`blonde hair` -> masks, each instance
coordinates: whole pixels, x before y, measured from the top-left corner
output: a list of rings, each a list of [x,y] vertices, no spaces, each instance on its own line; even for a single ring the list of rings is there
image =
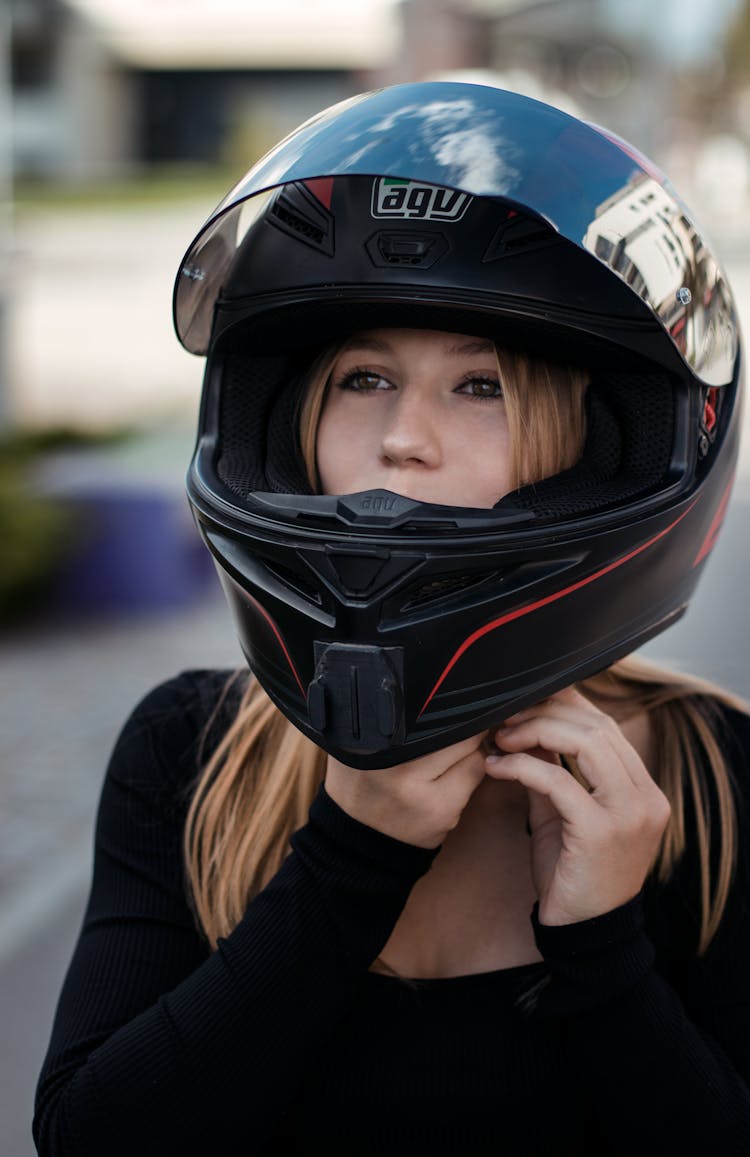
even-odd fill
[[[255,680],[250,677],[233,721],[201,772],[190,805],[184,835],[184,855],[196,918],[212,947],[240,921],[250,899],[274,877],[288,853],[291,834],[305,823],[310,805],[325,774],[326,754],[282,715]],[[727,901],[737,852],[737,823],[730,772],[716,737],[710,706],[717,701],[744,711],[749,709],[742,700],[705,681],[664,670],[632,655],[578,685],[582,693],[621,722],[641,712],[648,712],[654,744],[653,777],[669,799],[672,811],[652,873],[666,882],[686,848],[686,805],[690,797],[696,818],[701,897],[699,952],[705,951],[716,932]],[[579,460],[585,437],[584,397],[588,376],[580,370],[498,348],[497,357],[505,401],[517,487],[560,472]],[[326,349],[310,368],[299,424],[302,454],[313,490],[318,488],[315,442],[331,369],[342,345]],[[711,843],[711,816],[705,762],[716,791],[721,838],[718,856]]]

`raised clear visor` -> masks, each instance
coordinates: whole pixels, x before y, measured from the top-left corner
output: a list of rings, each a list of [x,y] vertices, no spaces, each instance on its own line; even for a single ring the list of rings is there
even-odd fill
[[[580,246],[622,278],[657,315],[690,369],[708,385],[724,385],[732,379],[737,351],[737,321],[731,291],[716,260],[689,211],[661,172],[628,144],[545,103],[491,86],[446,81],[393,86],[336,104],[306,122],[257,163],[210,215],[181,263],[174,289],[174,321],[179,340],[191,353],[207,352],[216,300],[236,250],[271,189],[289,182],[347,175],[392,177],[460,190],[475,195],[501,198],[549,222],[562,236]]]

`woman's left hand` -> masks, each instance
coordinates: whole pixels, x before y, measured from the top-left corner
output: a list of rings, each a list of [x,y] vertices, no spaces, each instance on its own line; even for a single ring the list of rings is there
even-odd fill
[[[574,923],[601,915],[631,900],[640,890],[655,858],[670,815],[670,804],[615,721],[571,687],[508,718],[494,736],[496,745],[506,754],[486,758],[486,773],[498,780],[515,780],[527,788],[530,801],[529,821],[532,835],[532,868],[539,901],[539,921],[548,925]],[[589,791],[561,765],[560,755],[573,757],[589,786]]]

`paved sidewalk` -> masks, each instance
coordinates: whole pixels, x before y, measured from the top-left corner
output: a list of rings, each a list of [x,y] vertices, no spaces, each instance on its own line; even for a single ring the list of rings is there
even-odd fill
[[[105,765],[119,728],[135,703],[152,685],[188,666],[237,665],[243,662],[226,605],[217,582],[216,589],[202,601],[168,613],[142,614],[122,619],[45,624],[0,640],[0,735],[4,736],[0,783],[0,961],[6,958],[89,867],[93,818]]]
[[[156,683],[190,666],[243,664],[226,603],[217,582],[201,601],[172,611],[56,624],[46,623],[0,639],[0,957],[0,1022],[3,1026],[3,1043],[0,1047],[0,1153],[5,1157],[34,1157],[30,1130],[34,1088],[49,1036],[55,1004],[80,923],[91,869],[94,818],[106,762],[120,727],[137,700]]]

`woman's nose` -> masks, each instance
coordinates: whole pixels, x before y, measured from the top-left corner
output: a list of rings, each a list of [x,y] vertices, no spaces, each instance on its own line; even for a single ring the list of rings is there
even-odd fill
[[[435,417],[423,400],[402,395],[396,402],[384,427],[381,440],[381,458],[390,465],[401,466],[421,466],[431,468],[439,467],[442,457],[440,435]]]

